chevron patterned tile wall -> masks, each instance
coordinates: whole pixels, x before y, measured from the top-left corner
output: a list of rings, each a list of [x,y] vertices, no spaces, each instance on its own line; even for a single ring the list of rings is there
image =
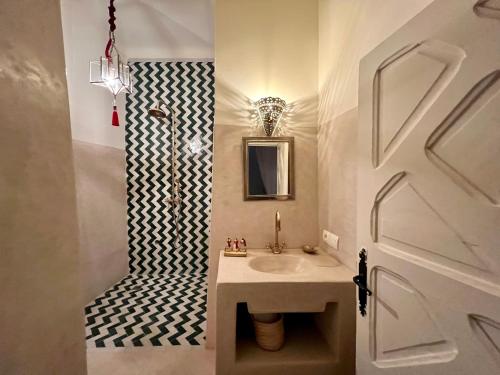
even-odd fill
[[[210,62],[136,62],[131,64],[131,70],[134,77],[134,93],[127,95],[127,115],[126,144],[128,187],[128,211],[129,267],[131,273],[163,274],[180,273],[208,273],[208,248],[211,201],[212,147],[214,112],[214,64]],[[170,180],[171,130],[165,121],[148,116],[147,111],[158,99],[162,99],[177,112],[177,160],[183,199],[180,221],[180,248],[173,248],[175,230],[173,217],[165,200],[170,193]],[[201,147],[198,154],[193,154],[190,147],[195,143]]]
[[[134,92],[127,97],[126,154],[128,215],[129,275],[98,297],[85,308],[86,320],[87,347],[157,346],[164,345],[199,345],[203,342],[206,319],[206,274],[208,270],[208,246],[211,206],[212,146],[214,111],[214,66],[212,62],[135,62],[130,65],[134,79]],[[158,99],[162,99],[176,111],[177,133],[177,160],[183,203],[180,218],[180,247],[174,248],[175,230],[173,216],[165,200],[170,193],[170,157],[172,150],[170,124],[147,115],[147,111]]]

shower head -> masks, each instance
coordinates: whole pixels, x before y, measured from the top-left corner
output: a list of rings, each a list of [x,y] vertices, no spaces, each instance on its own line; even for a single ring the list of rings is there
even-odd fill
[[[156,118],[166,118],[167,116],[167,114],[161,108],[161,106],[163,103],[160,99],[153,108],[152,106],[148,111],[148,114]]]
[[[163,110],[154,108],[150,108],[148,111],[148,114],[156,118],[164,118],[166,117],[166,113]]]

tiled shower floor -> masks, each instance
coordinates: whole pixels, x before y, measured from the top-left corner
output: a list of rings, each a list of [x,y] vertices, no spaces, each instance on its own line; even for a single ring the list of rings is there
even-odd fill
[[[205,275],[180,274],[162,275],[141,275],[130,274],[98,297],[90,304],[85,307],[87,348],[102,347],[122,347],[176,345],[201,345],[204,341],[206,318],[206,301],[207,291]]]

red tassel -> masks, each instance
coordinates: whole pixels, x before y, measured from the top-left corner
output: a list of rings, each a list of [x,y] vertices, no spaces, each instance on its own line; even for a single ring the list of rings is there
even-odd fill
[[[113,106],[112,122],[112,126],[119,126],[119,120],[118,116],[117,107],[115,106]]]

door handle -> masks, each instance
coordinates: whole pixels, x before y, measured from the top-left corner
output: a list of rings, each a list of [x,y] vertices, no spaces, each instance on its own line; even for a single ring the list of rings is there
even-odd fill
[[[358,275],[353,277],[353,282],[357,285],[358,289],[358,294],[359,310],[362,316],[366,315],[367,296],[371,296],[372,292],[367,286],[367,266],[366,262],[367,258],[367,253],[365,249],[362,249],[359,254]]]
[[[368,286],[364,285],[363,286],[363,282],[359,276],[360,275],[353,277],[353,280],[356,285],[357,285],[359,290],[363,291],[369,296],[373,295],[372,294],[371,290],[366,287]]]

